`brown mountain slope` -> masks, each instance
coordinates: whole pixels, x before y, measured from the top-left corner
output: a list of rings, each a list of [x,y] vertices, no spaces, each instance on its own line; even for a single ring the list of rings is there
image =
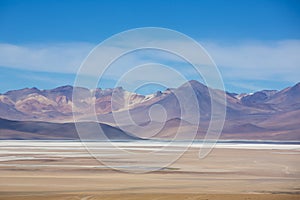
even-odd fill
[[[117,128],[104,124],[98,124],[102,129],[97,129],[93,128],[96,122],[80,122],[80,126],[86,128],[86,134],[79,138],[79,135],[77,133],[76,128],[74,123],[54,123],[44,122],[22,121],[14,121],[10,120],[0,119],[0,139],[21,140],[49,140],[53,139],[60,140],[79,140],[77,139],[86,140],[132,140],[137,138]]]
[[[183,136],[188,135],[190,130],[198,125],[188,119],[193,118],[195,111],[199,110],[200,120],[200,125],[197,137],[202,138],[206,131],[211,117],[211,103],[214,102],[217,107],[225,106],[221,99],[222,96],[226,98],[226,119],[222,136],[223,138],[244,139],[242,138],[273,139],[300,139],[300,125],[298,122],[300,118],[300,83],[281,91],[269,90],[259,91],[253,94],[247,94],[239,95],[225,92],[215,89],[211,89],[196,81],[190,81],[177,88],[171,89],[151,95],[145,96],[128,92],[121,88],[109,89],[104,90],[100,89],[91,90],[84,88],[74,88],[71,86],[64,86],[49,90],[40,90],[36,88],[27,88],[8,92],[0,95],[0,117],[6,119],[24,121],[40,121],[55,122],[59,123],[72,121],[74,110],[79,121],[85,121],[90,118],[93,108],[95,108],[98,122],[112,125],[138,136],[165,138],[172,137],[178,129],[180,121],[187,122],[189,125],[184,124],[180,134]],[[151,111],[154,105],[164,109],[164,113]],[[190,89],[191,87],[196,97],[196,101],[191,101],[191,94]],[[215,98],[211,100],[210,91]],[[179,96],[183,97],[179,102],[177,98]],[[118,116],[118,121],[114,120],[116,115]],[[75,102],[74,95],[78,97]],[[76,130],[70,128],[71,132]],[[23,130],[14,130],[19,131],[23,132]],[[142,134],[140,130],[144,130]],[[185,107],[181,106],[184,103]]]

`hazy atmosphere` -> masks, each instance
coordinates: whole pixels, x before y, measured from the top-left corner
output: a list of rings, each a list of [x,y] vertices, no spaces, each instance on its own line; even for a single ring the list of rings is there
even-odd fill
[[[37,87],[41,89],[48,89],[63,85],[72,85],[77,71],[89,52],[98,44],[112,35],[130,29],[142,27],[163,27],[179,31],[191,37],[197,41],[204,47],[215,62],[222,74],[227,91],[240,93],[247,92],[252,92],[264,89],[283,89],[298,82],[299,72],[299,65],[300,27],[299,23],[300,15],[300,6],[298,1],[253,1],[249,2],[233,1],[229,3],[225,1],[171,1],[128,1],[124,2],[114,1],[105,1],[101,2],[93,1],[7,1],[0,2],[0,67],[2,84],[0,88],[0,92],[27,87]],[[182,72],[187,71],[188,67],[180,63],[160,57],[151,57],[147,59],[140,55],[133,55],[121,66],[116,67],[121,68],[134,64],[137,59],[141,62],[157,61],[168,64]],[[117,79],[109,74],[104,78],[108,78],[98,87],[105,88],[113,88]],[[168,41],[169,45],[177,45],[181,41]],[[194,79],[193,74],[186,74],[189,80]],[[176,87],[180,85],[174,83],[168,87]],[[153,87],[150,92],[158,89]],[[113,73],[119,73],[117,68]],[[129,45],[132,41],[126,41]]]
[[[252,1],[230,0],[179,0],[153,1],[115,0],[108,1],[84,0],[0,0],[0,200],[76,200],[130,200],[205,200],[300,200],[300,69],[300,0],[256,0]]]

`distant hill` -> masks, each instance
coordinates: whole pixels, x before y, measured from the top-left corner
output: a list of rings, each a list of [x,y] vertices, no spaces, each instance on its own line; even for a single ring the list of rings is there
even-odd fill
[[[134,140],[139,139],[117,128],[110,126],[106,124],[98,124],[102,129],[94,129],[95,122],[80,122],[82,126],[86,128],[86,134],[80,138],[76,131],[75,123],[51,123],[47,122],[27,121],[14,121],[10,120],[0,119],[0,139],[19,140],[76,140],[80,139],[85,140],[93,140],[97,139],[106,140]]]
[[[221,137],[225,139],[249,139],[300,140],[300,83],[280,91],[272,90],[259,91],[252,94],[235,94],[209,88],[198,81],[190,81],[177,88],[175,88],[145,96],[129,92],[120,87],[111,89],[98,89],[91,90],[84,88],[74,88],[70,86],[64,86],[49,90],[40,90],[36,88],[28,88],[10,91],[0,95],[0,121],[0,139],[18,138],[27,139],[38,139],[42,138],[55,139],[76,138],[76,131],[73,122],[73,110],[82,121],[86,121],[94,107],[99,122],[106,129],[109,136],[111,131],[118,131],[119,136],[133,137],[125,134],[129,133],[138,137],[146,137],[150,136],[154,138],[172,138],[181,124],[180,136],[184,139],[195,125],[181,119],[180,103],[175,94],[180,94],[189,98],[189,93],[187,88],[191,86],[196,96],[201,118],[201,124],[198,130],[197,138],[203,138],[211,116],[211,102],[214,101],[218,105],[222,106],[222,102],[217,99],[210,99],[209,90],[217,96],[224,95],[227,101],[226,108],[226,120]],[[164,107],[166,114],[166,122],[150,118],[149,111],[154,104]],[[126,114],[128,110],[134,123],[145,128],[143,133],[136,133],[136,127],[129,123]],[[124,115],[117,124],[114,119],[114,111],[120,116]],[[196,105],[191,105],[184,111],[187,115],[193,111],[187,109],[195,109]],[[78,102],[73,102],[73,91],[79,94]],[[126,127],[126,132],[122,132],[121,128]],[[152,135],[153,130],[157,131],[156,135]],[[118,127],[120,122],[122,127]]]

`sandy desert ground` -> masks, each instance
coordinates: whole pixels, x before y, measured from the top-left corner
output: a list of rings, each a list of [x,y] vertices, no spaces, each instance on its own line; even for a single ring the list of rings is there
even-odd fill
[[[263,148],[254,146],[218,146],[204,159],[198,158],[199,148],[195,147],[190,148],[179,160],[169,166],[157,171],[145,173],[128,173],[117,171],[105,166],[95,159],[91,157],[83,147],[77,144],[73,146],[61,143],[52,145],[39,143],[34,145],[18,142],[0,142],[0,199],[80,199],[84,200],[95,199],[107,200],[122,199],[157,199],[161,200],[174,199],[202,200],[219,199],[246,199],[250,200],[263,199],[300,199],[300,164],[299,160],[300,146],[296,145]],[[134,151],[145,151],[145,147],[133,147]],[[151,164],[159,164],[160,159],[154,159]],[[111,151],[110,149],[100,150],[106,154]],[[117,154],[110,158],[118,161]]]

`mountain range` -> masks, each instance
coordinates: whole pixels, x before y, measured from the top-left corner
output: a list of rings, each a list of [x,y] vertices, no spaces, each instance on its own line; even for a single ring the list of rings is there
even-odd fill
[[[0,95],[0,139],[78,139],[73,119],[73,112],[76,112],[77,119],[82,123],[86,123],[87,127],[89,123],[99,123],[108,138],[115,139],[158,138],[168,139],[173,138],[180,126],[180,138],[185,139],[189,133],[196,125],[185,120],[181,118],[180,103],[174,94],[180,94],[189,98],[188,86],[192,88],[195,93],[200,114],[200,126],[196,126],[197,134],[196,138],[200,139],[204,137],[211,117],[211,104],[213,100],[218,105],[224,103],[215,99],[211,99],[210,91],[217,97],[221,95],[226,98],[226,118],[221,137],[223,139],[282,140],[300,140],[300,83],[280,91],[272,90],[264,90],[249,94],[239,94],[226,92],[216,89],[211,89],[199,82],[192,80],[176,88],[172,88],[146,96],[129,92],[120,87],[109,89],[91,89],[68,86],[64,86],[48,90],[40,90],[36,88],[27,88],[9,91]],[[155,118],[151,119],[149,111],[155,104],[164,107],[166,114],[166,121],[160,121]],[[142,133],[137,131],[136,127],[129,123],[127,117],[128,111],[135,124],[144,128]],[[94,122],[89,121],[92,107],[98,119]],[[114,112],[123,117],[117,123],[114,118]],[[191,105],[184,113],[192,113],[190,109],[194,109],[195,105]],[[77,99],[73,101],[73,91],[79,94]],[[93,138],[94,133],[87,133],[88,138]],[[154,136],[152,131],[157,132]]]

